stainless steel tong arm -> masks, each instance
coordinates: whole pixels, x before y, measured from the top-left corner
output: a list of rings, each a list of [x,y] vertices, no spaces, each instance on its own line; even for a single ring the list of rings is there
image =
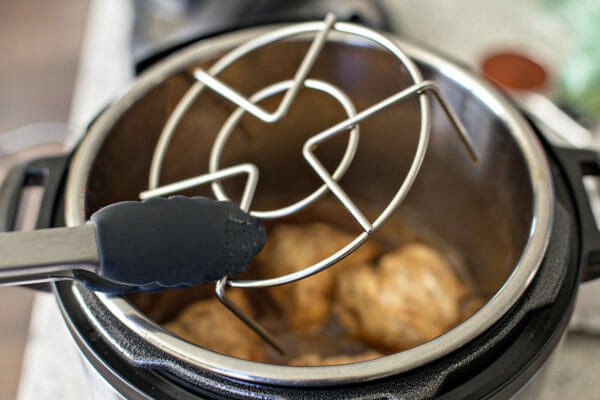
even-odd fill
[[[245,271],[264,244],[266,233],[259,220],[251,216],[232,203],[199,197],[192,198],[176,196],[169,198],[157,198],[117,203],[103,208],[92,215],[90,221],[82,226],[0,234],[0,285],[33,283],[59,279],[77,279],[93,289],[120,293],[135,290],[154,290],[173,287],[183,287],[218,281],[224,275],[236,275]]]
[[[95,272],[100,261],[96,241],[96,233],[94,224],[87,223],[79,227],[47,229],[23,232],[0,233],[0,285],[13,285],[37,283],[51,280],[71,278],[73,269],[80,269]]]

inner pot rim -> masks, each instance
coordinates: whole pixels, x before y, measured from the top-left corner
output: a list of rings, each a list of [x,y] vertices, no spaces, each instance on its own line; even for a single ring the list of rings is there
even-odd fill
[[[210,351],[180,339],[149,319],[123,297],[98,293],[92,293],[113,315],[142,340],[191,366],[232,378],[268,384],[318,386],[364,382],[404,372],[424,365],[453,351],[481,334],[504,315],[520,298],[536,274],[547,248],[553,217],[554,195],[549,166],[542,147],[526,121],[507,99],[498,93],[491,85],[462,68],[425,50],[418,48],[392,36],[388,36],[411,58],[438,71],[482,101],[496,117],[506,125],[522,154],[528,169],[533,195],[531,228],[522,255],[511,274],[498,291],[479,311],[449,331],[426,343],[399,353],[364,362],[334,366],[300,367],[273,365],[238,359]],[[271,31],[274,26],[248,29],[201,41],[182,50],[162,61],[142,75],[128,92],[100,115],[85,136],[75,154],[68,175],[65,200],[65,219],[68,227],[85,223],[84,196],[91,167],[97,153],[112,127],[128,107],[158,83],[191,63],[220,53],[258,35]],[[100,333],[112,342],[108,330],[99,327]],[[88,307],[82,296],[77,296],[84,311]],[[76,284],[73,290],[88,291]],[[359,43],[345,41],[349,45],[363,45]]]

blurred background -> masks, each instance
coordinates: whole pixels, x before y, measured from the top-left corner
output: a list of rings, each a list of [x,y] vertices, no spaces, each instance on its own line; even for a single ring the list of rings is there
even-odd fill
[[[0,134],[3,138],[0,147],[0,175],[4,175],[9,166],[37,152],[56,151],[58,145],[41,145],[35,150],[17,154],[11,148],[13,144],[19,147],[19,140],[10,140],[18,137],[20,128],[37,123],[59,122],[63,124],[68,120],[69,112],[78,65],[80,50],[87,17],[88,2],[81,0],[1,0],[0,5],[0,51],[3,55],[0,62]],[[0,293],[0,355],[0,400],[16,399],[21,370],[21,363],[27,339],[31,307],[35,292],[29,289],[17,288],[1,288]]]
[[[333,10],[340,18],[364,23],[378,29],[388,30],[454,58],[493,80],[505,89],[531,117],[558,128],[559,139],[579,146],[598,147],[600,140],[600,0],[454,0],[311,1],[241,1],[237,2],[176,0],[0,0],[0,130],[0,177],[11,165],[34,155],[63,151],[77,141],[94,115],[126,88],[144,59],[165,49],[197,38],[240,27],[263,23],[320,18],[327,10]],[[44,336],[53,333],[39,328],[45,315],[41,307],[30,317],[35,293],[27,289],[1,288],[0,297],[0,399],[15,399],[21,382],[21,399],[29,399],[34,390],[27,388],[37,376],[31,372]],[[575,397],[600,400],[593,379],[600,375],[600,316],[599,285],[587,284],[584,288],[572,326],[572,332],[558,355],[559,359],[549,379],[547,399]],[[67,398],[55,393],[51,398]]]

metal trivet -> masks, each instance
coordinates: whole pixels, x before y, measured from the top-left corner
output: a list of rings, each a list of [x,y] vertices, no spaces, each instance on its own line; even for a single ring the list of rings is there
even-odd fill
[[[284,349],[273,336],[232,302],[225,292],[226,286],[242,288],[262,288],[288,284],[311,276],[333,265],[350,254],[366,242],[377,229],[381,227],[404,199],[414,182],[422,164],[430,135],[431,116],[428,92],[434,95],[444,111],[473,161],[477,161],[477,156],[469,135],[434,81],[423,80],[416,65],[392,40],[373,30],[356,24],[337,22],[334,15],[330,14],[322,21],[294,24],[280,28],[255,38],[230,51],[207,70],[196,68],[193,73],[196,81],[184,95],[168,119],[162,131],[152,159],[149,180],[149,189],[140,194],[141,199],[172,194],[184,190],[210,183],[215,196],[219,200],[230,200],[219,181],[241,175],[248,175],[239,208],[258,218],[265,219],[281,218],[296,213],[316,201],[330,190],[361,227],[362,231],[349,243],[330,256],[312,265],[289,274],[267,279],[253,280],[231,280],[227,275],[216,283],[216,295],[225,306],[279,352],[284,354]],[[220,169],[219,164],[224,147],[233,130],[244,114],[248,113],[267,123],[274,123],[282,119],[290,109],[298,92],[304,87],[328,94],[337,100],[347,113],[347,119],[309,138],[303,145],[303,156],[324,184],[309,195],[293,204],[274,210],[251,210],[252,199],[258,182],[259,170],[254,164],[246,163]],[[357,149],[360,133],[359,123],[382,110],[416,95],[419,96],[421,119],[417,148],[409,170],[393,198],[374,221],[369,221],[366,217],[337,183],[348,169]],[[386,98],[362,111],[357,112],[351,100],[342,90],[327,82],[308,78],[310,72],[331,31],[335,31],[375,43],[393,55],[406,68],[413,84],[393,95]],[[163,161],[174,132],[194,101],[207,87],[239,106],[228,118],[218,134],[212,147],[209,164],[209,173],[165,185],[159,186],[159,182]],[[247,98],[217,78],[220,72],[237,60],[260,47],[304,34],[314,34],[314,39],[293,79],[275,83],[259,91]],[[344,154],[334,173],[330,175],[314,153],[318,145],[350,129],[349,140]],[[285,95],[275,112],[268,112],[256,104],[261,101],[283,91]]]

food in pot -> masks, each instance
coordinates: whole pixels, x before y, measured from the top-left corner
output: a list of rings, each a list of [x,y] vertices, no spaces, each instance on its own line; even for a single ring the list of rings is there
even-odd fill
[[[285,357],[276,354],[252,331],[222,306],[216,298],[194,302],[182,311],[174,321],[167,323],[165,327],[186,340],[217,352],[245,359],[298,366],[338,365],[365,361],[418,345],[443,333],[475,312],[483,302],[457,275],[439,251],[425,244],[411,242],[382,255],[380,246],[370,240],[336,266],[297,283],[251,292],[244,292],[239,289],[229,289],[228,293],[235,303],[265,326],[284,343],[289,354]],[[330,225],[322,223],[304,224],[279,224],[270,231],[266,244],[252,268],[259,277],[272,277],[296,271],[327,257],[351,241],[353,236]]]
[[[481,308],[485,302],[485,299],[481,296],[471,293],[467,298],[463,299],[461,306],[462,309],[461,320],[462,321],[467,319]]]
[[[292,359],[288,363],[288,365],[295,366],[314,366],[337,365],[354,363],[378,358],[382,356],[381,353],[374,351],[369,351],[369,352],[353,355],[324,356],[312,353],[306,353]]]
[[[256,258],[256,268],[263,277],[280,276],[294,272],[314,264],[331,255],[352,241],[353,236],[330,225],[322,223],[300,224],[279,224],[268,235],[266,245]],[[356,251],[341,261],[335,266],[306,279],[287,285],[270,288],[269,293],[288,321],[291,329],[301,332],[315,333],[322,329],[323,323],[329,317],[336,273],[347,269],[350,265],[363,263],[373,259],[377,254],[377,246],[372,242],[367,242]]]
[[[224,307],[217,298],[213,297],[208,299],[195,302],[188,306],[178,315],[174,321],[164,324],[165,328],[184,339],[205,348],[221,353],[244,359],[259,361],[265,361],[264,344],[258,336],[240,320]],[[243,292],[238,289],[231,289],[227,292],[231,300],[246,313],[253,314],[252,309]]]
[[[463,319],[462,303],[470,297],[469,292],[440,253],[425,244],[408,244],[393,252],[383,256],[377,265],[365,264],[339,275],[338,280],[335,311],[341,323],[351,335],[358,337],[374,346],[391,351],[400,351],[420,344],[442,334]]]

